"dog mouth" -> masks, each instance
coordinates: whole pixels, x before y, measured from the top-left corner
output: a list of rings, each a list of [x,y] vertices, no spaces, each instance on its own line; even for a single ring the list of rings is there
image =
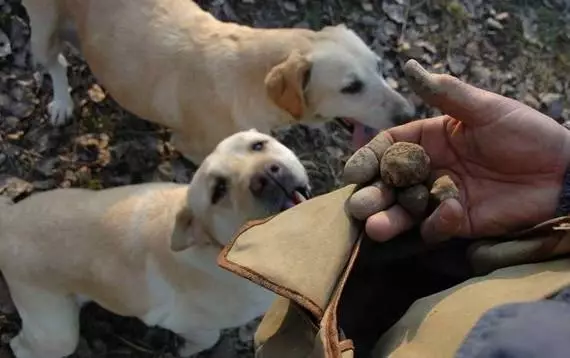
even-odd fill
[[[288,192],[284,190],[285,195],[285,199],[281,211],[289,209],[309,199],[310,199],[311,195],[309,189],[305,187],[295,187],[292,191]]]
[[[339,125],[345,129],[351,134],[352,138],[351,144],[352,144],[354,150],[359,149],[373,139],[378,132],[379,131],[371,127],[365,125],[351,118],[344,118],[338,117],[334,119]]]
[[[310,186],[307,184],[302,179],[298,178],[290,172],[283,177],[276,177],[271,173],[266,177],[273,182],[273,189],[271,194],[267,198],[272,202],[271,206],[279,212],[284,211],[298,205],[312,197]]]

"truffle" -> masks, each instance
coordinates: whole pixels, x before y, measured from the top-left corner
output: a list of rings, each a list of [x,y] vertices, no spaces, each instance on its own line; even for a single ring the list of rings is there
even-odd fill
[[[380,165],[380,172],[382,180],[387,184],[397,188],[409,187],[425,182],[430,173],[430,158],[421,146],[414,143],[402,142],[397,142],[388,148],[382,157]]]

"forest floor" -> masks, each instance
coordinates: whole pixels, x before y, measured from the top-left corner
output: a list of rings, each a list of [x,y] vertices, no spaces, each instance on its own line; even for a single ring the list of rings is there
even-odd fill
[[[472,84],[522,101],[563,123],[570,120],[570,0],[325,0],[319,1],[297,0],[201,0],[199,4],[220,19],[260,27],[305,27],[315,29],[343,22],[357,32],[383,59],[383,71],[389,83],[418,107],[418,118],[425,118],[439,113],[427,107],[409,89],[400,69],[409,58],[418,59],[429,71],[450,73]],[[152,181],[189,182],[195,168],[177,154],[170,145],[168,130],[137,118],[120,107],[99,85],[77,51],[70,48],[67,54],[72,95],[78,107],[72,124],[61,128],[52,128],[47,121],[46,106],[52,97],[50,79],[31,66],[29,50],[29,28],[26,12],[18,0],[0,0],[0,193],[18,201],[34,192],[63,187],[83,187],[95,189]],[[135,319],[115,316],[92,303],[81,314],[81,344],[73,357],[172,357],[181,340],[169,331],[147,327]],[[278,130],[274,134],[300,157],[309,172],[315,194],[322,194],[341,186],[340,176],[345,162],[352,153],[347,130],[331,121],[322,125],[299,125]],[[214,348],[199,357],[222,358],[252,357],[251,337],[258,320],[246,326],[228,330]],[[20,319],[15,315],[0,316],[0,356],[11,357],[6,344],[19,329]]]

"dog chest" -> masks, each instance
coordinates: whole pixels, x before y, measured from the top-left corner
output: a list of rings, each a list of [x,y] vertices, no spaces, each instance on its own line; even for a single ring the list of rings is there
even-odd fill
[[[148,326],[156,325],[169,329],[173,327],[187,326],[201,328],[222,329],[242,325],[263,314],[268,308],[275,298],[273,293],[242,278],[236,276],[217,267],[212,267],[213,271],[208,274],[201,270],[201,279],[188,277],[188,281],[195,284],[184,287],[177,286],[159,275],[155,267],[151,263],[148,268],[148,282],[152,305],[146,313],[141,318]]]

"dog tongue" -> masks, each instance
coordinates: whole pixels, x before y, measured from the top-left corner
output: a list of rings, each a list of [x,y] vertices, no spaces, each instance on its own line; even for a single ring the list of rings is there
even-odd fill
[[[307,200],[304,195],[297,191],[293,191],[291,199],[286,201],[283,208],[285,210],[289,209],[301,203],[302,202]]]
[[[353,125],[354,129],[352,137],[352,141],[353,149],[356,150],[360,148],[369,142],[378,132],[378,131],[370,127],[364,125],[358,122],[350,120],[351,124]]]

